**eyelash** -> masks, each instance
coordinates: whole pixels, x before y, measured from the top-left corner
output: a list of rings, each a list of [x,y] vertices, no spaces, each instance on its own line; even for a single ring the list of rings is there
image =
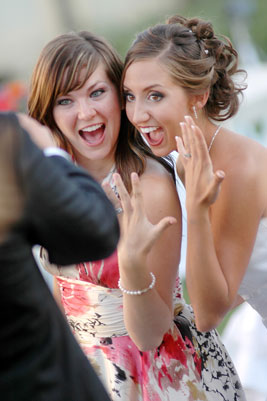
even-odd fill
[[[57,100],[56,104],[59,105],[68,105],[70,103],[70,99],[64,98],[65,99],[61,99]],[[68,103],[65,103],[66,102]]]
[[[148,99],[153,101],[155,102],[159,102],[164,96],[164,95],[158,92],[153,92],[155,93],[151,93],[148,97]],[[132,95],[132,94],[128,92],[124,92],[124,97],[126,102],[133,102],[134,100],[134,95]],[[154,97],[158,98],[156,100],[154,99],[155,100],[151,99]],[[132,97],[132,100],[130,100],[130,97]]]
[[[105,90],[101,88],[101,89],[94,90],[90,95],[91,98],[93,98],[101,96],[101,94],[105,92]],[[66,98],[62,98],[57,101],[57,105],[69,105],[71,101],[71,99]]]
[[[159,101],[164,97],[161,93],[157,92],[153,92],[155,93],[151,93],[149,96],[149,98],[156,97],[159,99],[155,100],[154,101],[158,102]],[[151,99],[152,100],[153,102],[153,99]]]
[[[101,88],[100,89],[94,90],[90,95],[90,97],[99,97],[103,92],[104,94],[105,90]],[[97,96],[92,96],[96,93],[99,92],[101,93]]]
[[[134,97],[131,93],[127,92],[124,92],[123,96],[124,96],[126,102],[131,102],[133,101],[128,98],[130,97]]]

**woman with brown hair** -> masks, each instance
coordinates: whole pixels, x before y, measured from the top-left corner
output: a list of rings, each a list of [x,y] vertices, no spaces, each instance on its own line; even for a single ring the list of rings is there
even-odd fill
[[[186,189],[187,231],[186,281],[194,313],[187,317],[198,330],[205,333],[207,343],[201,342],[201,336],[196,335],[200,354],[208,358],[203,362],[202,377],[208,394],[213,394],[212,385],[215,376],[223,383],[225,376],[220,372],[223,364],[220,353],[213,357],[214,371],[212,375],[208,366],[211,353],[208,340],[217,335],[214,330],[228,311],[236,304],[238,291],[243,294],[251,293],[247,276],[247,266],[257,249],[253,248],[256,237],[266,238],[267,196],[266,174],[267,162],[266,149],[256,142],[234,132],[219,124],[237,113],[241,94],[246,87],[243,83],[239,84],[237,78],[243,71],[238,70],[238,56],[229,39],[216,35],[211,23],[197,18],[188,19],[180,16],[173,16],[166,23],[153,26],[139,34],[126,55],[123,77],[123,86],[127,116],[135,127],[146,139],[155,155],[163,157],[178,149],[177,172]],[[241,396],[236,386],[232,394],[219,399],[234,399]],[[260,297],[254,284],[253,302]],[[264,292],[262,285],[260,293]]]

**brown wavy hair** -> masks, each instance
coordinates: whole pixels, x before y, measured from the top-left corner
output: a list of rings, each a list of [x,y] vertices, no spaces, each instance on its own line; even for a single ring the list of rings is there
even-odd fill
[[[61,35],[52,40],[43,48],[32,74],[28,102],[28,109],[29,115],[50,128],[57,139],[60,146],[73,155],[72,147],[57,126],[53,116],[53,111],[57,98],[65,95],[69,92],[81,88],[100,63],[104,65],[107,75],[116,88],[121,102],[120,91],[120,85],[123,68],[123,64],[117,52],[102,38],[87,31],[82,31],[77,33],[73,32]],[[127,119],[125,111],[122,109],[121,124],[115,156],[115,164],[128,190],[131,190],[130,173],[135,170],[140,176],[144,171],[147,157],[153,158],[161,163],[173,175],[173,167],[170,160],[165,160],[154,155],[144,141],[140,134],[136,132]],[[80,80],[81,71],[85,71],[84,80]]]
[[[128,67],[134,62],[140,59],[156,58],[166,66],[173,80],[190,94],[201,94],[209,89],[209,96],[204,109],[206,115],[212,119],[222,121],[231,117],[238,111],[240,100],[240,95],[246,87],[245,82],[239,84],[233,80],[234,75],[243,72],[246,78],[246,72],[238,68],[238,54],[231,42],[226,36],[215,35],[213,27],[210,22],[197,18],[190,19],[177,15],[169,18],[165,24],[157,24],[138,34],[126,56],[124,65],[123,80]]]

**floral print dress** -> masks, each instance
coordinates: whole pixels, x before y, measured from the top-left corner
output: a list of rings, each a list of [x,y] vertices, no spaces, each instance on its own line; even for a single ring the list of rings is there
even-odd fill
[[[141,352],[130,338],[125,327],[123,317],[123,296],[117,285],[119,276],[118,263],[116,252],[107,259],[94,262],[89,262],[63,268],[49,264],[44,251],[42,261],[48,271],[55,275],[60,289],[62,302],[67,319],[79,343],[104,384],[110,396],[113,401],[177,401],[181,400],[192,401],[196,400],[205,401],[217,400],[224,401],[244,401],[245,397],[233,364],[215,330],[205,333],[201,333],[196,330],[192,308],[184,303],[179,278],[173,295],[174,303],[174,317],[172,326],[165,335],[160,346],[152,351]]]

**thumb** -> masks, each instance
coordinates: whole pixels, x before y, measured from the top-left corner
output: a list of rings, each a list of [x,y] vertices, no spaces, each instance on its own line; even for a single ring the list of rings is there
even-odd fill
[[[177,222],[176,218],[169,216],[167,217],[165,217],[162,219],[154,226],[153,233],[148,240],[148,241],[145,247],[147,252],[148,251],[149,251],[156,241],[166,229],[172,225],[177,223]]]
[[[209,196],[211,204],[212,203],[214,203],[219,195],[221,184],[225,177],[225,175],[224,171],[220,170],[217,170],[214,175],[213,178],[210,188],[209,192],[210,196]]]
[[[219,185],[222,182],[225,177],[225,174],[223,170],[217,170],[215,173],[215,178]]]

